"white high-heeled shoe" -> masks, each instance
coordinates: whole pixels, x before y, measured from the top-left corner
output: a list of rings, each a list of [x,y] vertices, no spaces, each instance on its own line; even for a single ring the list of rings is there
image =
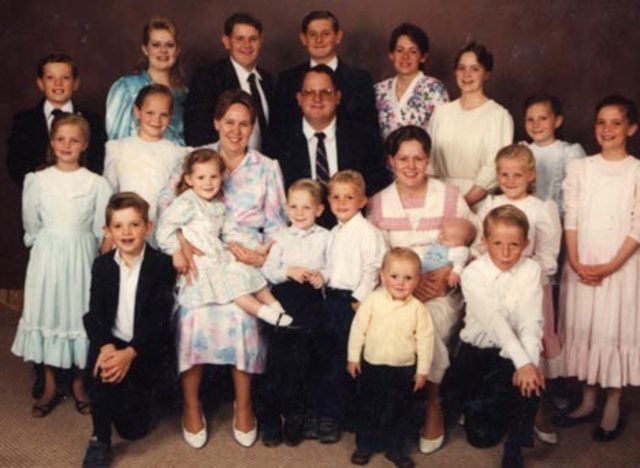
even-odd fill
[[[203,429],[196,433],[192,433],[187,431],[184,426],[184,420],[182,420],[182,426],[183,438],[187,444],[194,448],[198,449],[203,447],[207,440],[207,428],[206,421],[203,414],[201,409]]]
[[[234,401],[234,412],[232,425],[234,437],[237,442],[242,446],[247,448],[252,446],[256,442],[258,434],[257,427],[257,422],[254,418],[254,427],[249,431],[245,432],[241,431],[236,428],[236,418],[235,414],[236,410],[236,404]]]
[[[441,448],[444,442],[444,434],[439,437],[435,439],[426,439],[420,436],[419,444],[419,448],[421,453],[426,454],[432,453],[436,451]]]
[[[544,432],[537,428],[534,424],[534,430],[535,434],[540,441],[547,444],[552,445],[556,445],[558,442],[558,437],[556,432],[552,430],[551,432]]]

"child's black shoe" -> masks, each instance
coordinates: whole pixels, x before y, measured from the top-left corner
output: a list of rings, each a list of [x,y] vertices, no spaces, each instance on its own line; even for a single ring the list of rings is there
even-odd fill
[[[385,452],[385,457],[389,460],[398,468],[415,468],[415,463],[410,456],[399,451],[391,451],[386,453]]]
[[[280,445],[283,441],[282,427],[278,424],[269,424],[261,427],[261,431],[262,441],[265,446],[270,447],[276,447]]]
[[[367,465],[371,459],[372,453],[363,449],[357,448],[352,454],[350,460],[351,464],[358,465]]]
[[[285,421],[283,431],[284,440],[287,445],[292,446],[296,446],[300,444],[304,438],[303,436],[304,424],[304,417],[301,415],[292,415],[284,419]]]
[[[333,419],[324,417],[319,419],[317,429],[317,437],[320,442],[324,444],[329,444],[338,442],[340,437],[340,433],[337,422]]]
[[[84,468],[109,468],[111,461],[111,454],[110,445],[106,443],[98,441],[92,438],[88,444],[82,466]]]
[[[318,422],[316,417],[311,414],[305,415],[303,430],[303,437],[306,439],[317,439],[317,424]]]

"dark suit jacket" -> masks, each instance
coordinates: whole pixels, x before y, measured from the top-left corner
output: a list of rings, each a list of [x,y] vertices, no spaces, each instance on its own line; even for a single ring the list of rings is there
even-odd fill
[[[369,73],[361,69],[349,65],[340,59],[335,74],[338,87],[341,91],[342,96],[338,112],[347,121],[358,127],[365,133],[372,136],[376,136],[380,133],[375,102],[374,85]],[[308,61],[285,71],[280,74],[276,91],[276,99],[277,107],[274,120],[278,125],[277,132],[285,131],[301,117],[301,111],[296,99],[296,93],[300,90],[302,77],[305,71],[309,69],[310,62]]]
[[[390,183],[390,176],[385,166],[379,137],[373,138],[364,133],[362,129],[346,121],[338,115],[336,126],[336,142],[338,166],[338,170],[352,169],[361,173],[365,179],[368,196],[374,194]],[[276,150],[273,155],[279,162],[283,175],[286,189],[298,179],[311,177],[311,168],[307,140],[303,132],[302,125],[303,120],[301,116],[298,121],[283,133]],[[329,214],[330,208],[326,206],[325,213]],[[327,227],[327,223],[321,220],[320,224]],[[324,221],[329,219],[323,216]]]
[[[166,337],[174,300],[173,293],[175,275],[172,265],[171,258],[147,245],[145,251],[136,292],[134,315],[134,335],[129,344],[133,347],[138,355],[137,359],[145,361],[162,345],[161,340]],[[116,319],[119,295],[120,274],[118,264],[113,260],[116,250],[96,258],[93,265],[92,273],[89,311],[83,317],[84,326],[90,342],[89,362],[93,363],[103,345],[119,341],[111,332]]]
[[[18,112],[14,115],[11,129],[7,143],[7,163],[9,174],[13,181],[20,186],[22,186],[25,175],[34,170],[45,163],[47,151],[49,147],[49,134],[46,120],[44,114],[44,99],[38,105],[31,109]],[[104,122],[101,116],[80,107],[73,103],[75,113],[83,116],[89,123],[91,134],[88,148],[85,152],[86,165],[89,170],[101,175],[103,170],[105,143],[107,139],[104,127]]]
[[[208,66],[199,68],[192,78],[185,104],[184,126],[186,143],[190,146],[200,146],[217,141],[219,137],[213,125],[213,118],[216,105],[219,95],[226,90],[241,88],[230,58],[228,57]],[[261,85],[269,107],[270,125],[273,120],[274,97],[274,88],[271,76],[264,68],[256,67],[262,78]],[[262,148],[270,147],[270,135],[262,135]]]

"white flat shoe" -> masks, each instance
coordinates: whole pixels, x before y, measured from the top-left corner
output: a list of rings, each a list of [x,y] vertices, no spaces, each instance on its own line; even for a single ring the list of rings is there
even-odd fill
[[[236,406],[234,401],[234,413],[232,425],[234,437],[237,442],[242,446],[247,448],[252,446],[256,442],[258,434],[257,427],[257,422],[254,418],[254,427],[250,431],[246,432],[241,431],[236,428],[236,421],[235,412]]]
[[[441,448],[444,442],[444,434],[436,439],[426,439],[420,436],[419,444],[420,452],[424,454],[428,454],[436,451]]]
[[[553,431],[551,432],[544,432],[540,430],[534,426],[534,431],[537,438],[542,442],[550,445],[554,445],[558,443],[558,438],[557,433]]]
[[[186,443],[192,447],[197,449],[202,448],[205,444],[207,440],[207,430],[206,421],[203,414],[202,417],[203,429],[196,433],[191,433],[186,430],[184,426],[184,420],[182,423],[182,427],[183,437]]]

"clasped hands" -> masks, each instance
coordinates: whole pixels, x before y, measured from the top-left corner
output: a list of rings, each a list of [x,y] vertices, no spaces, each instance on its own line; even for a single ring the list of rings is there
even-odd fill
[[[324,284],[325,280],[322,274],[318,271],[311,270],[307,268],[295,266],[290,266],[292,267],[287,267],[286,273],[287,277],[301,284],[306,282],[310,284],[316,289],[320,289]]]
[[[121,382],[126,376],[131,366],[132,361],[134,360],[137,354],[133,347],[129,346],[118,351],[113,344],[106,344],[101,347],[100,352],[93,370],[93,377],[99,376],[104,383],[116,384]]]

